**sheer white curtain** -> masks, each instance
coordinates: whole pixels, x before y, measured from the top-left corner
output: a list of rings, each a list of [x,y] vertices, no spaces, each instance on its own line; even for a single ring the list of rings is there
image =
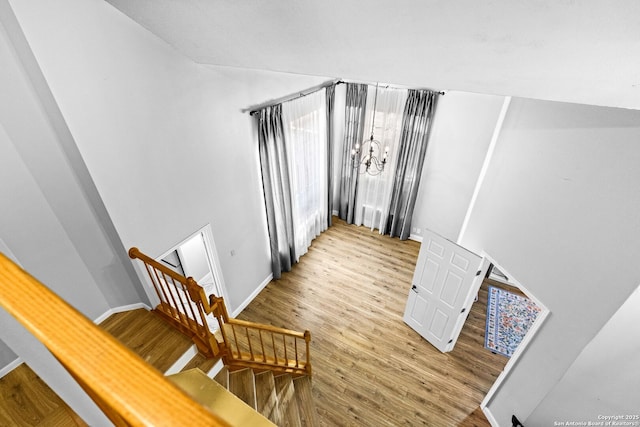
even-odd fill
[[[369,86],[367,97],[367,104],[363,139],[367,140],[371,135],[374,102],[376,106],[374,129],[373,128],[374,138],[381,143],[380,151],[384,152],[385,147],[389,147],[389,153],[384,171],[376,176],[372,176],[365,172],[360,174],[358,184],[355,208],[354,224],[359,225],[364,225],[372,229],[378,229],[381,233],[385,233],[392,192],[400,137],[401,133],[403,112],[408,94],[407,90],[378,87],[377,102],[375,92],[375,86]]]
[[[313,239],[327,228],[328,218],[328,160],[327,145],[326,106],[325,91],[319,91],[282,104],[282,116],[284,139],[288,160],[289,172],[291,183],[292,208],[296,262],[302,254],[306,253]]]

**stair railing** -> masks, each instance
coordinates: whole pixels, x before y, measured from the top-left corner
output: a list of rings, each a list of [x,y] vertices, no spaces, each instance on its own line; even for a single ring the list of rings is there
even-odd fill
[[[45,345],[105,414],[117,426],[157,426],[164,425],[189,427],[196,425],[219,426],[230,426],[225,421],[193,400],[140,357],[124,346],[111,335],[97,326],[53,292],[0,253],[0,306],[21,323],[32,334]]]
[[[295,376],[312,374],[310,355],[310,344],[311,336],[309,331],[299,332],[274,326],[255,323],[229,317],[223,298],[213,295],[207,297],[202,287],[191,277],[186,278],[144,254],[134,247],[129,250],[129,257],[142,261],[160,301],[155,311],[176,328],[192,338],[202,353],[209,357],[221,357],[225,365],[232,369],[248,368],[290,373]],[[210,313],[217,320],[222,341],[217,341],[208,324]]]
[[[128,251],[130,258],[141,260],[160,302],[154,311],[177,329],[192,339],[201,353],[210,358],[221,357],[221,350],[219,344],[210,328],[207,315],[215,310],[208,302],[203,290],[192,278],[186,278],[139,251],[134,247]]]
[[[301,332],[276,327],[269,325],[259,324],[229,317],[225,309],[216,314],[220,325],[220,329],[226,348],[223,358],[225,365],[235,368],[247,367],[256,370],[271,370],[290,373],[295,376],[304,375],[312,375],[310,356],[310,345],[311,335],[309,331]],[[224,308],[224,302],[220,301],[219,306]]]

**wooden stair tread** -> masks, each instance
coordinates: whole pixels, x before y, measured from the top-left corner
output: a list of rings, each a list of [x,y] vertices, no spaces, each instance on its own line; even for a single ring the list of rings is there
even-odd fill
[[[164,372],[171,367],[192,344],[190,339],[178,331],[155,313],[142,308],[113,314],[99,324],[102,329],[108,332],[158,370]]]
[[[250,406],[255,409],[256,407],[255,382],[254,384],[255,379],[254,372],[250,369],[243,369],[229,373],[229,384],[228,389],[239,398]]]
[[[166,377],[183,390],[196,401],[226,421],[231,425],[236,426],[273,426],[274,424],[260,414],[252,407],[248,405],[238,397],[207,376],[204,372],[196,368],[182,372]]]
[[[273,372],[267,371],[255,375],[255,384],[256,394],[257,410],[263,415],[277,425],[282,425],[282,416],[279,405]]]
[[[319,426],[318,417],[313,400],[311,377],[305,375],[295,377],[289,373],[284,374],[268,370],[259,372],[249,369],[231,370],[226,366],[213,378],[220,384],[229,384],[229,390],[251,406],[255,400],[255,407],[258,412],[278,426],[297,427],[314,427]]]
[[[283,421],[282,426],[293,427],[302,427],[298,409],[297,399],[295,395],[295,390],[293,380],[290,374],[284,374],[274,378],[280,410],[283,416]]]
[[[304,376],[293,379],[296,397],[298,404],[299,413],[302,426],[307,427],[314,427],[319,426],[312,391],[312,387],[311,378],[307,376]]]

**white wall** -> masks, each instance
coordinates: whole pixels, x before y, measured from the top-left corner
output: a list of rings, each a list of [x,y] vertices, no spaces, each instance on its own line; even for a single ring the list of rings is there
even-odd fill
[[[603,420],[598,416],[615,415],[638,415],[640,404],[638,393],[638,384],[640,384],[640,369],[638,364],[640,360],[640,336],[637,329],[640,324],[640,288],[637,289],[584,349],[559,382],[530,416],[541,425],[553,425],[553,421],[574,421],[595,422]],[[621,421],[631,421],[637,424],[640,420],[626,420],[622,417]]]
[[[634,290],[640,278],[640,188],[640,145],[640,111],[518,99],[513,98],[482,188],[461,243],[475,251],[485,250],[549,308],[552,313],[488,405],[501,425],[509,425],[511,414],[515,414],[527,425],[545,425],[539,412],[532,413],[560,379],[585,347]],[[567,406],[578,405],[587,391],[578,391],[567,400]],[[638,393],[626,384],[621,384],[621,392]],[[640,364],[637,353],[628,356]]]
[[[18,357],[5,342],[0,340],[0,372],[2,372],[2,368],[5,367],[17,361]],[[12,252],[0,237],[0,251],[7,257],[15,262],[17,262],[16,258]]]
[[[18,357],[5,342],[0,340],[0,369],[9,365],[18,359]]]
[[[7,0],[1,0],[0,5],[0,19],[6,31],[6,64],[2,107],[3,123],[15,146],[64,230],[110,307],[116,307],[146,300],[142,287],[117,235],[63,118],[11,8]]]
[[[108,310],[108,305],[48,203],[40,189],[16,150],[10,137],[5,130],[4,126],[0,125],[0,184],[0,198],[3,202],[0,217],[0,235],[28,271],[59,295],[90,318],[94,318]],[[105,420],[101,412],[91,401],[73,379],[44,346],[4,310],[0,310],[0,338],[72,407],[84,420],[93,425],[104,425]],[[2,58],[6,60],[5,52],[1,51]],[[4,43],[0,43],[0,50],[5,47]],[[0,81],[5,82],[5,72]]]
[[[10,348],[8,344],[0,340],[0,369],[7,366],[16,361],[18,357],[14,351]]]
[[[43,282],[91,319],[95,319],[110,308],[93,276],[77,250],[60,216],[61,210],[51,205],[61,198],[71,205],[66,210],[88,226],[90,219],[78,213],[89,208],[57,147],[56,135],[50,127],[48,121],[13,52],[4,32],[0,25],[0,56],[4,62],[0,72],[0,91],[3,95],[3,101],[0,106],[0,198],[3,202],[0,214],[0,237],[30,273]],[[47,176],[51,182],[44,183],[34,175]],[[31,155],[36,156],[39,147],[43,157],[36,161]],[[30,152],[22,156],[21,147]]]
[[[412,222],[412,235],[421,236],[425,229],[429,229],[452,241],[456,241],[471,199],[502,105],[504,97],[457,92],[450,91],[439,98]]]
[[[124,245],[136,246],[155,258],[206,224],[211,223],[229,300],[230,311],[239,306],[269,276],[270,268],[262,193],[252,119],[242,108],[314,85],[327,79],[229,68],[200,66],[179,55],[173,49],[106,3],[98,0],[65,0],[53,4],[47,1],[11,2],[22,27]]]
[[[88,192],[90,182],[82,182],[81,165],[68,148],[69,141],[55,104],[33,58],[8,2],[1,0],[0,5],[0,105],[0,162],[0,237],[26,270],[90,319],[96,319],[113,307],[142,300],[133,281],[135,274],[129,263],[130,275],[114,248],[107,226],[100,218],[100,207]],[[108,425],[105,416],[44,346],[40,343],[4,310],[0,310],[0,339],[48,384],[84,419],[92,425]]]

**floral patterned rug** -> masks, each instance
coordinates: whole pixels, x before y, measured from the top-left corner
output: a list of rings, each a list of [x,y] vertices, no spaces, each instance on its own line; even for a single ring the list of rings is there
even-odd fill
[[[541,309],[534,302],[526,298],[496,287],[489,286],[488,291],[487,317],[485,335],[485,347],[495,353],[510,357],[513,353],[536,318]]]

